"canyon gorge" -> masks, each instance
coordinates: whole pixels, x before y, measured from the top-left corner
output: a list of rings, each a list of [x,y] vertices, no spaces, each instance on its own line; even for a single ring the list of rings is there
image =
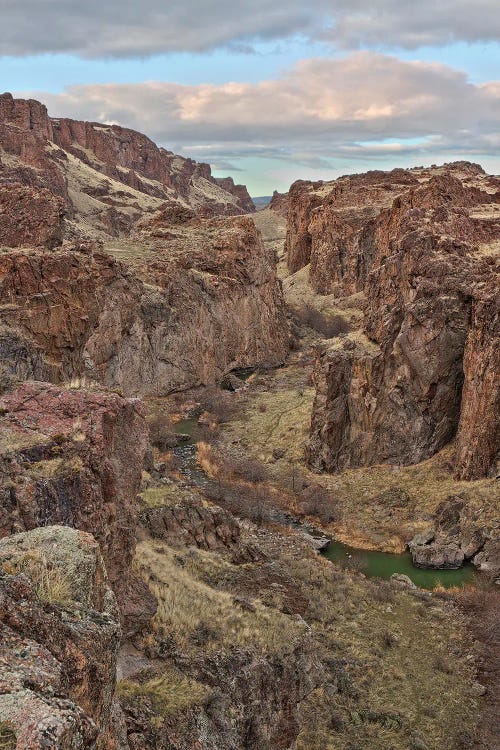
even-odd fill
[[[500,179],[471,162],[353,174],[328,182],[297,181],[258,212],[245,186],[212,175],[210,167],[156,146],[147,136],[120,126],[50,117],[43,103],[0,95],[0,750],[466,750],[494,750],[498,735],[498,671],[500,411]],[[439,586],[419,587],[407,575],[374,576],[348,552],[342,566],[320,553],[330,542],[399,559],[442,576]],[[449,574],[470,576],[461,588]]]

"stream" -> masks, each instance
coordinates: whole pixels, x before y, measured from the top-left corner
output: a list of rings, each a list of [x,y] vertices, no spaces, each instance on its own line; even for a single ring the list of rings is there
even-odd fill
[[[477,572],[472,564],[467,563],[457,570],[441,570],[416,568],[413,564],[409,552],[397,554],[357,549],[338,541],[332,541],[321,550],[322,555],[343,568],[355,568],[369,577],[388,579],[395,573],[407,575],[417,586],[426,589],[432,589],[440,585],[446,588],[461,586],[472,581]],[[173,449],[180,470],[188,483],[203,488],[213,483],[199,467],[196,460],[197,422],[195,416],[181,420],[175,424],[175,431],[188,437]],[[320,538],[321,532],[302,523],[287,513],[276,510],[276,520],[314,538]]]

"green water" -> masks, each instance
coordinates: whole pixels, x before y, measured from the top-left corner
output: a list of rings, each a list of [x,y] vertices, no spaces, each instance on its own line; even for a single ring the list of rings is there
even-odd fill
[[[472,580],[475,574],[475,569],[470,563],[457,570],[443,570],[421,569],[413,566],[410,553],[392,554],[375,551],[369,551],[352,548],[340,542],[332,542],[321,552],[325,557],[343,567],[353,567],[370,577],[389,579],[393,573],[405,574],[420,588],[431,589],[441,584],[445,588],[463,585],[467,582]]]
[[[196,442],[197,430],[198,427],[196,418],[186,418],[175,423],[174,427],[176,433],[180,434],[189,435],[190,439],[185,441],[183,444],[186,445],[191,445]]]

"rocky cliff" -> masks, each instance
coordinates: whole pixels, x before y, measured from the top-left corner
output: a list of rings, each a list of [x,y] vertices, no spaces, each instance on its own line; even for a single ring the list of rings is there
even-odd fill
[[[137,615],[128,608],[137,593],[137,584],[129,573],[135,547],[136,503],[148,433],[139,402],[122,398],[115,394],[84,388],[61,389],[46,383],[26,383],[6,394],[0,401],[2,419],[0,427],[1,466],[0,489],[0,535],[5,536],[17,532],[55,524],[71,526],[93,534],[100,545],[110,581],[121,604],[126,630],[138,628],[151,616],[151,603],[145,587],[141,587],[145,610],[136,623],[128,622]]]
[[[61,526],[48,526],[0,540],[0,718],[14,733],[18,750],[54,747],[75,750],[95,748],[114,748],[118,731],[116,710],[113,705],[117,655],[121,635],[115,598],[109,586],[99,547],[91,535]]]
[[[64,200],[67,212],[65,227],[68,236],[93,237],[101,234],[116,236],[127,233],[144,212],[155,211],[165,202],[188,206],[204,216],[233,215],[253,212],[255,208],[245,187],[234,183],[231,178],[215,179],[211,174],[210,166],[184,158],[157,146],[143,134],[120,126],[50,118],[44,105],[34,100],[19,100],[6,93],[0,96],[0,184],[19,184],[49,189]]]
[[[288,337],[284,303],[273,259],[266,251],[251,219],[217,220],[191,220],[177,227],[164,222],[161,213],[130,245],[109,255],[97,247],[71,245],[56,251],[24,250],[6,252],[0,256],[0,293],[2,300],[0,346],[4,366],[21,378],[47,379],[56,382],[83,375],[111,387],[120,387],[125,394],[166,393],[201,383],[213,382],[232,369],[281,363],[287,353]]]
[[[321,293],[334,291],[340,295],[363,291],[366,298],[364,333],[334,343],[320,352],[315,373],[316,397],[307,452],[311,465],[331,471],[378,463],[411,464],[427,459],[457,435],[456,472],[465,479],[488,475],[497,470],[500,373],[498,363],[498,299],[500,220],[500,182],[473,165],[459,163],[446,169],[415,171],[384,177],[367,173],[365,186],[361,175],[354,180],[355,189],[344,178],[326,190],[324,185],[305,200],[306,206],[326,192],[325,202],[315,209],[307,225],[311,284]],[[394,191],[401,191],[387,209],[375,197],[394,195]],[[352,202],[357,205],[346,210],[339,204]],[[363,206],[367,194],[371,204]]]

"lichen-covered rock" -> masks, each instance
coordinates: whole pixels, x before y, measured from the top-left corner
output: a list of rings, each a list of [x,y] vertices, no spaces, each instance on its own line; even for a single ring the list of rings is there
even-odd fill
[[[126,598],[129,570],[135,547],[136,495],[140,484],[143,458],[148,438],[148,432],[140,403],[102,390],[83,388],[61,388],[45,383],[24,383],[15,390],[4,395],[0,404],[3,414],[0,426],[0,459],[2,470],[0,480],[0,527],[2,535],[46,525],[61,524],[92,533],[100,544],[111,583],[120,601]]]
[[[111,712],[116,672],[116,660],[121,634],[115,598],[109,586],[98,544],[91,535],[67,527],[51,526],[13,535],[0,541],[0,721],[7,721],[16,733],[18,749],[55,748],[77,750],[96,747],[110,748],[114,745]]]

